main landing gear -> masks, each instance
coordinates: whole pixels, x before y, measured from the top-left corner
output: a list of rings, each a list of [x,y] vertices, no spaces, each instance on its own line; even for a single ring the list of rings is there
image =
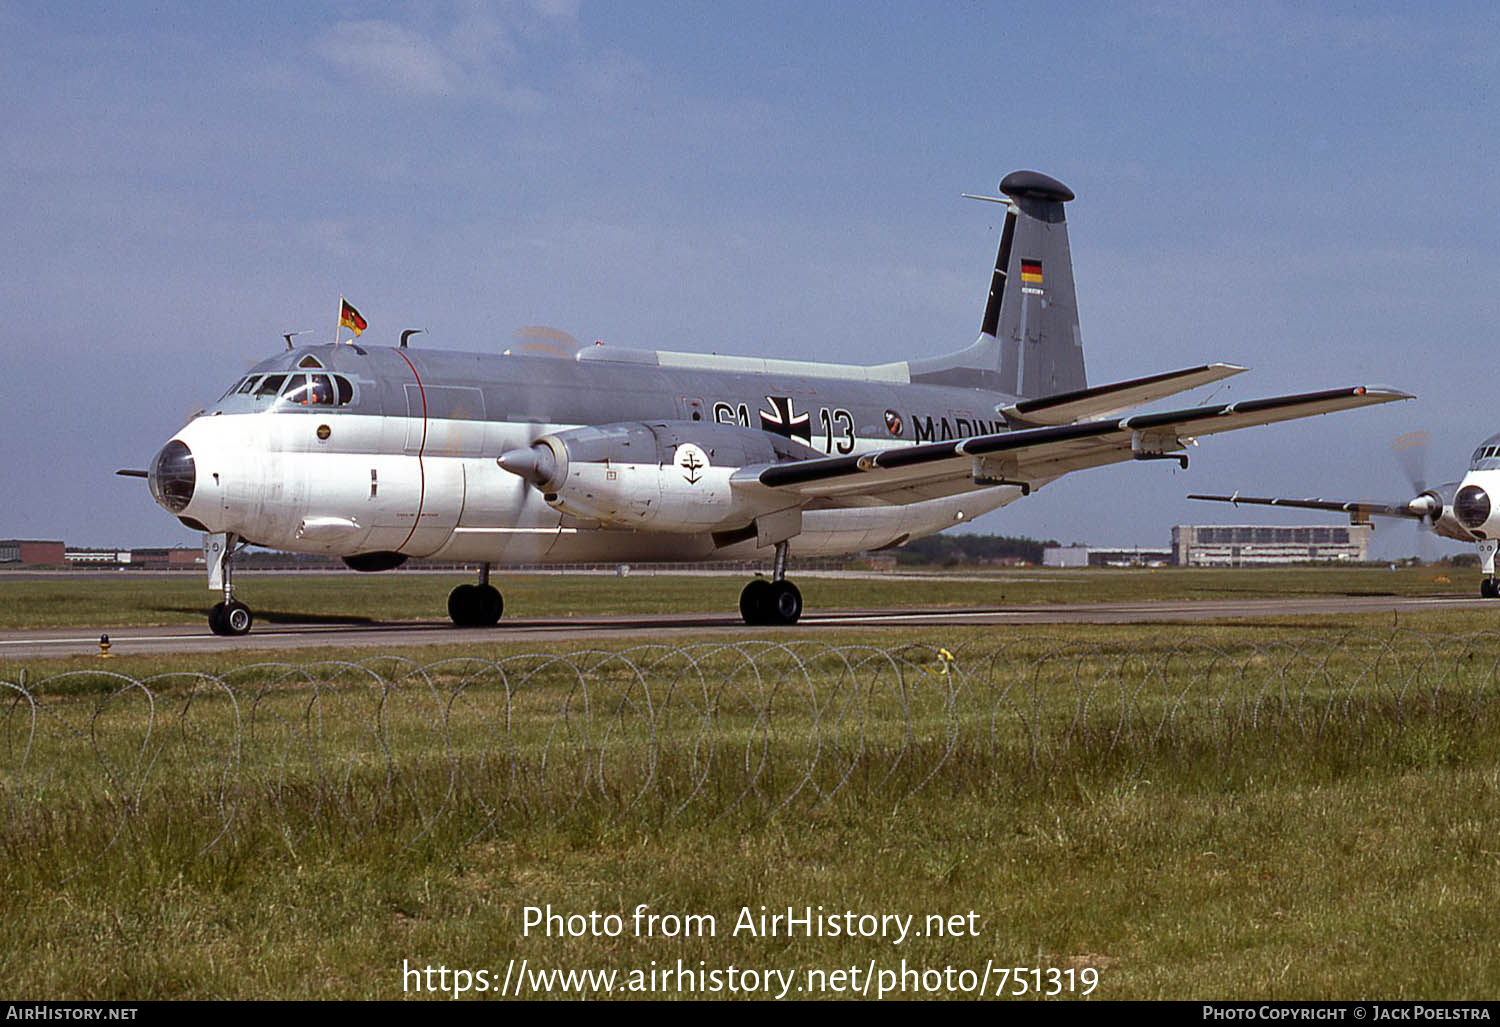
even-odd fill
[[[746,625],[761,626],[789,625],[797,623],[802,611],[802,597],[797,587],[785,579],[788,549],[788,542],[776,543],[772,580],[757,578],[747,584],[741,594],[739,604],[741,615]]]
[[[489,583],[491,565],[485,562],[481,567],[478,584],[460,584],[450,594],[448,601],[448,611],[453,624],[460,627],[489,627],[499,623],[503,610],[503,599],[500,592]]]
[[[253,616],[250,608],[233,597],[232,566],[233,554],[240,540],[232,534],[224,536],[222,543],[211,537],[207,546],[209,559],[218,558],[218,573],[222,579],[223,600],[212,607],[208,617],[209,627],[214,634],[224,636],[242,636],[249,632],[253,624]],[[223,546],[216,554],[212,550],[218,545]]]

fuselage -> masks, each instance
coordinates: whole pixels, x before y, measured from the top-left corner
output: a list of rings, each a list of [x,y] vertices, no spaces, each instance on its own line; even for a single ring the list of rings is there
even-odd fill
[[[293,349],[262,362],[172,437],[150,468],[153,496],[190,527],[278,549],[349,556],[378,553],[496,563],[743,559],[758,553],[755,539],[725,544],[708,532],[680,534],[612,529],[578,521],[547,504],[539,490],[496,464],[498,455],[527,446],[543,435],[580,426],[631,422],[712,422],[782,435],[803,456],[840,455],[1006,430],[999,409],[1015,398],[987,390],[911,382],[903,364],[864,368],[698,356],[694,366],[663,366],[664,355],[590,348],[575,356],[497,355],[356,345],[326,345]],[[1019,488],[1001,485],[911,504],[810,505],[790,546],[796,555],[830,555],[877,548],[943,530],[1019,497]]]

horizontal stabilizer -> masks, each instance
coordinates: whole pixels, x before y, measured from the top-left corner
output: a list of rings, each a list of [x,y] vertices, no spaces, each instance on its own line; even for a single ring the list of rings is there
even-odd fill
[[[1133,379],[1019,402],[998,410],[1010,423],[1021,427],[1070,424],[1081,420],[1112,416],[1144,404],[1233,376],[1248,370],[1243,366],[1220,363]]]

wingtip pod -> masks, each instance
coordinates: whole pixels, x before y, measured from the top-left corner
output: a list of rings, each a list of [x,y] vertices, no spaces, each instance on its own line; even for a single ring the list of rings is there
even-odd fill
[[[1361,387],[1364,393],[1380,397],[1382,401],[1395,401],[1413,399],[1417,397],[1413,394],[1387,385],[1372,385]]]

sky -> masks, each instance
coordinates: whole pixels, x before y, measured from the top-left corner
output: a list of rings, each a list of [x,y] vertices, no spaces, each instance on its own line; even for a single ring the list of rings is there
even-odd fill
[[[874,363],[954,350],[977,335],[1003,207],[960,199],[1023,167],[1054,175],[1077,192],[1068,214],[1087,370],[1094,384],[1221,360],[1253,371],[1168,403],[1173,406],[1359,384],[1397,385],[1417,400],[1203,439],[1186,472],[1162,462],[1078,472],[975,522],[975,530],[1108,545],[1166,546],[1173,523],[1312,523],[1321,515],[1222,509],[1184,499],[1191,490],[1405,500],[1412,492],[1390,443],[1410,430],[1429,431],[1426,478],[1457,480],[1477,443],[1499,430],[1492,330],[1500,313],[1500,8],[1487,4],[818,2],[721,4],[574,0],[223,5],[119,2],[56,4],[0,1],[0,354],[2,358],[0,537],[64,538],[70,545],[194,545],[196,538],[115,468],[144,466],[183,421],[297,329],[331,337],[341,294],[370,322],[364,341],[392,345],[403,328],[425,328],[415,345],[498,353],[534,323],[615,345]],[[1375,538],[1381,557],[1418,551],[1411,525],[1382,523]]]

